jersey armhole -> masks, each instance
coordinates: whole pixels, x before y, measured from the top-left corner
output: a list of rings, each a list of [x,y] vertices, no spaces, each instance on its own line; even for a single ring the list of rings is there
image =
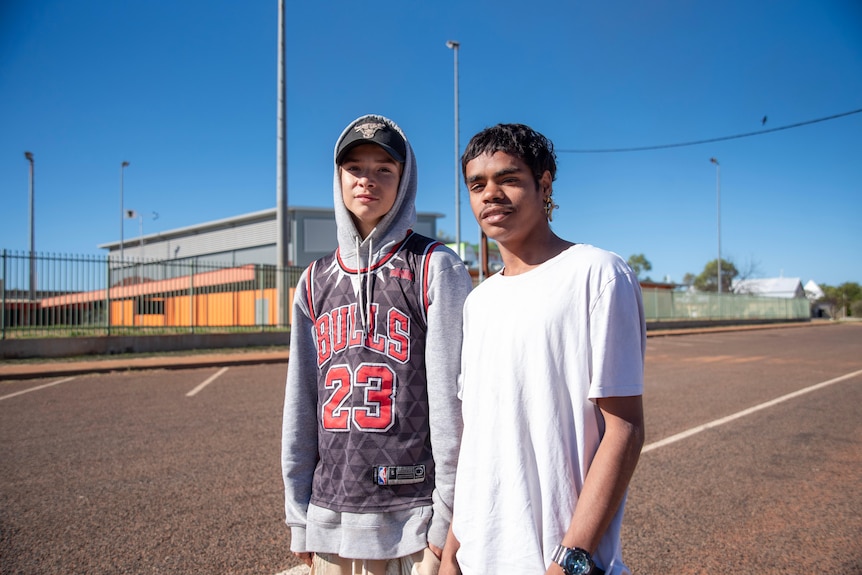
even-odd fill
[[[316,322],[316,313],[314,308],[313,285],[313,277],[316,263],[316,261],[310,264],[306,270],[306,299],[310,318],[312,322]]]
[[[443,245],[442,243],[435,241],[433,243],[429,244],[423,256],[422,273],[422,280],[421,295],[422,307],[426,317],[426,323],[427,321],[427,316],[428,308],[430,304],[428,291],[429,292],[430,275],[429,271],[431,255],[437,248]]]

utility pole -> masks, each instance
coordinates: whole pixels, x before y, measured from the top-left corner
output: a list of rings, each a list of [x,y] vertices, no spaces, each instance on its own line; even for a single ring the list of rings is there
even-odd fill
[[[120,176],[120,224],[120,266],[123,266],[124,254],[124,221],[125,217],[124,202],[123,180],[124,174],[124,169],[130,165],[128,161],[124,161],[121,163]]]
[[[718,254],[717,264],[718,272],[718,294],[722,294],[722,281],[721,258],[721,202],[720,169],[720,165],[718,161],[714,156],[710,160],[716,167],[717,213]]]
[[[277,235],[276,248],[277,255],[276,274],[277,314],[279,327],[284,327],[289,324],[288,301],[287,270],[289,263],[288,251],[289,247],[290,229],[288,206],[286,145],[286,94],[285,85],[286,81],[285,44],[285,0],[279,0],[278,31],[278,91],[277,114]]]
[[[446,44],[447,47],[453,50],[454,56],[454,134],[455,176],[454,180],[455,188],[455,231],[457,250],[459,257],[463,260],[464,256],[461,242],[460,209],[460,156],[459,127],[459,82],[458,59],[460,43],[456,41],[450,40]]]

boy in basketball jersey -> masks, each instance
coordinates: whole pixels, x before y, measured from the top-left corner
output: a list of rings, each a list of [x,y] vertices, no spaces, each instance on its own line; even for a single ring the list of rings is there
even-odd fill
[[[461,433],[460,404],[457,397],[463,303],[473,284],[461,258],[440,243],[410,231],[416,220],[417,167],[413,151],[401,129],[388,118],[367,114],[348,125],[335,145],[334,194],[338,249],[311,264],[302,274],[294,297],[282,438],[282,465],[285,490],[286,522],[291,530],[291,551],[312,567],[312,574],[432,575],[436,573],[452,515],[455,469]]]

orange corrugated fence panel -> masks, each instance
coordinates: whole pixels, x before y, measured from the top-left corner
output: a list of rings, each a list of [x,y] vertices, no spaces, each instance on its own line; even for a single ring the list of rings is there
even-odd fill
[[[137,326],[154,327],[163,327],[165,324],[165,316],[161,314],[141,314],[136,316],[135,320]]]
[[[122,300],[120,301],[112,301],[110,306],[111,310],[111,326],[131,326],[135,325],[134,320],[134,300]]]
[[[234,305],[232,292],[208,294],[206,298],[206,306],[207,313],[206,322],[199,322],[199,325],[208,327],[223,326],[229,326],[233,325],[233,311]]]
[[[256,296],[260,292],[248,290],[236,293],[236,307],[235,320],[237,325],[246,326],[251,326],[256,325]]]
[[[135,301],[131,299],[111,302],[111,324],[115,326],[188,327],[192,325],[204,327],[247,326],[257,325],[258,321],[257,312],[259,299],[267,302],[263,307],[267,312],[263,319],[264,325],[278,325],[277,291],[274,287],[261,290],[248,290],[233,292],[195,294],[192,300],[188,294],[172,296],[163,298],[163,314],[135,314]],[[287,322],[291,322],[292,304],[297,289],[289,288],[288,298],[289,306]],[[193,301],[194,314],[192,314],[190,301]]]

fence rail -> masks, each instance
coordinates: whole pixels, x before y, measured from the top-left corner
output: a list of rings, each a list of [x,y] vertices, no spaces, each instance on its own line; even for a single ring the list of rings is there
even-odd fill
[[[261,264],[231,265],[194,260],[154,260],[127,258],[122,261],[115,257],[62,255],[3,251],[0,266],[0,331],[0,339],[86,336],[287,330],[290,326],[278,324],[277,276],[282,273],[287,287],[284,306],[290,303],[302,268],[294,267],[283,269]],[[643,288],[646,320],[803,320],[810,316],[809,301],[803,298],[788,299],[727,294],[697,293],[661,289]]]
[[[278,325],[277,276],[283,273],[288,289],[283,301],[290,302],[302,268],[294,267],[283,269],[261,264],[230,265],[194,260],[154,260],[100,256],[83,256],[11,252],[3,249],[0,265],[0,307],[2,339],[134,334],[280,330],[287,330],[289,325]]]

